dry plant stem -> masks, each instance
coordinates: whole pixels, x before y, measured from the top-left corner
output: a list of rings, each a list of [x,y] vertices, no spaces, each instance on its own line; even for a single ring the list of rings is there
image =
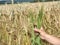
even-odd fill
[[[11,35],[9,35],[9,41],[8,45],[11,45]]]

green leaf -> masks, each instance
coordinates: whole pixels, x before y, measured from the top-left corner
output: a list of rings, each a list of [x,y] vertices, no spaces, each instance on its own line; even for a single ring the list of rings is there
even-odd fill
[[[37,20],[37,28],[41,29],[39,28],[42,26],[42,22],[43,12],[43,6],[42,6],[40,11],[39,12]]]
[[[34,25],[33,25],[36,20],[36,18],[35,20],[33,14],[30,10],[29,14],[30,16],[29,15],[30,19],[30,20],[32,24],[32,31],[31,36],[32,34],[31,40],[31,42],[32,40],[31,45],[42,45],[41,42],[41,40],[39,34],[37,35],[39,36],[35,35],[34,30]],[[37,28],[40,29],[42,25],[42,21],[43,13],[43,6],[42,6],[39,12],[37,19]]]

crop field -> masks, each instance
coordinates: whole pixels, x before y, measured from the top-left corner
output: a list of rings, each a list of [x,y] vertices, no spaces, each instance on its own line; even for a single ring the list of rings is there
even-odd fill
[[[53,45],[44,40],[39,39],[38,41],[38,37],[36,43],[38,44],[35,44],[34,39],[35,39],[34,34],[33,28],[34,29],[33,25],[36,24],[38,27],[38,29],[40,25],[40,27],[43,26],[44,28],[45,31],[47,31],[45,32],[49,34],[57,37],[60,38],[60,2],[56,1],[58,2],[42,2],[32,3],[28,3],[14,4],[10,4],[0,5],[0,45],[1,45]],[[39,23],[39,18],[40,20],[40,21]],[[42,23],[40,23],[41,22],[42,20]],[[42,9],[43,7],[43,11]],[[40,14],[40,18],[39,17]],[[38,22],[37,20],[38,18]],[[40,41],[40,44],[39,43]]]

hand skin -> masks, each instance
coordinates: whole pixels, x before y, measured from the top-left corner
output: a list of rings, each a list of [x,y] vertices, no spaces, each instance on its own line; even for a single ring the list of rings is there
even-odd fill
[[[36,28],[35,27],[34,31],[40,33],[41,40],[42,39],[43,39],[54,45],[60,45],[60,39],[51,35],[47,34],[44,30],[42,26],[40,30]]]

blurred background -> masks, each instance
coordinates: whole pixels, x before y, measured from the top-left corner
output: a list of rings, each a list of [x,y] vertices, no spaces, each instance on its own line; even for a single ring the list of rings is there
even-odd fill
[[[32,2],[30,3],[35,2],[43,2],[54,1],[60,1],[60,0],[0,0],[0,4],[3,4],[8,3],[8,4],[13,3],[17,3],[28,2]]]

